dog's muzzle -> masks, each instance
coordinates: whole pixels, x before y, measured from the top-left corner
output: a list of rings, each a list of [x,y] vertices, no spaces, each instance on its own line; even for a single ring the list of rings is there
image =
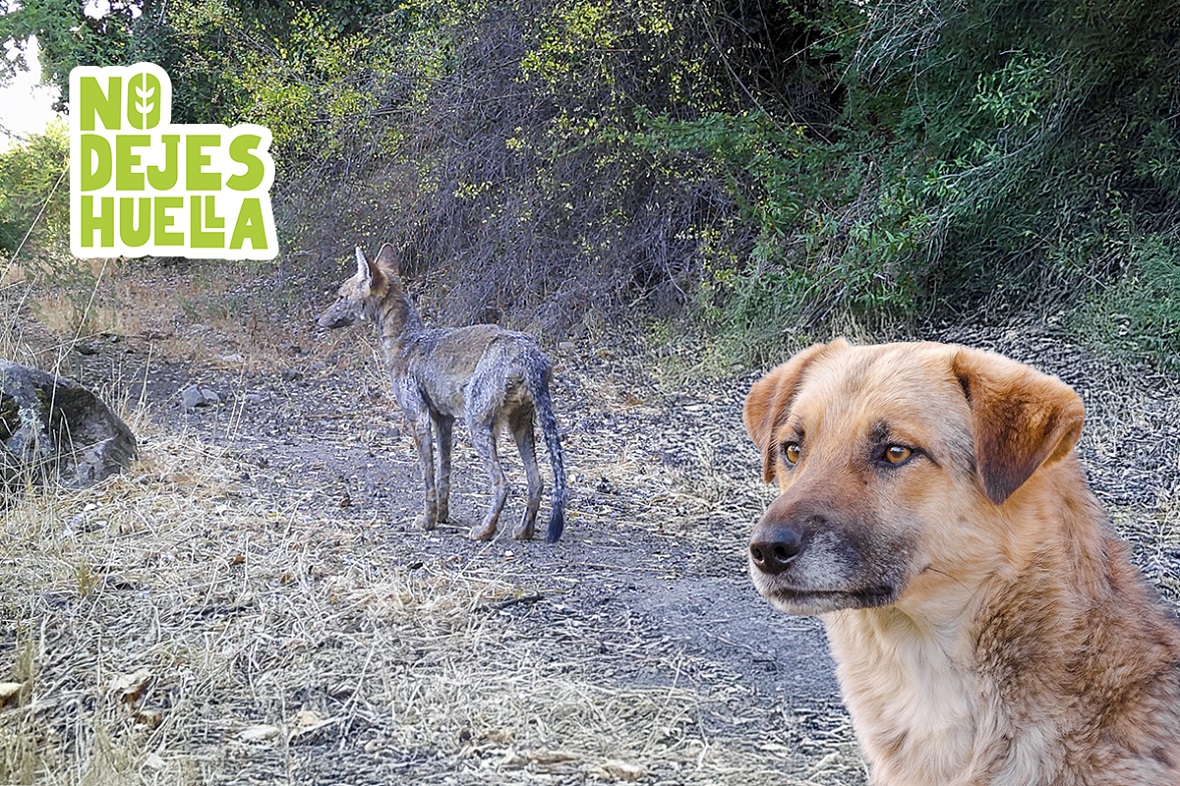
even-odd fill
[[[903,585],[904,556],[908,551],[901,540],[879,537],[883,528],[862,518],[838,519],[811,509],[782,505],[777,510],[774,505],[756,526],[748,548],[749,571],[757,591],[779,609],[794,614],[817,614],[841,609],[880,606],[894,601]],[[867,537],[862,533],[878,533],[876,537]]]

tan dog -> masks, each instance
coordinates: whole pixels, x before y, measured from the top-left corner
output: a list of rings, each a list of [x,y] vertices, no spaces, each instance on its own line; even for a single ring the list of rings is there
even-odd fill
[[[754,530],[748,563],[755,586],[774,606],[790,613],[823,615],[846,703],[876,786],[1175,786],[1180,783],[1180,626],[1136,570],[1089,490],[1073,449],[1082,428],[1083,403],[1065,383],[994,353],[930,343],[854,347],[841,340],[805,350],[755,384],[745,402],[744,423],[763,455],[765,481],[778,478],[780,493]]]

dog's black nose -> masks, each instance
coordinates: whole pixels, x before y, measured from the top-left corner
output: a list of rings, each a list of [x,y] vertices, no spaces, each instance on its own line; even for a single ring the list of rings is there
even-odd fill
[[[783,572],[802,550],[802,536],[798,530],[786,524],[760,526],[756,538],[749,546],[751,559],[758,569],[767,574],[775,575]]]

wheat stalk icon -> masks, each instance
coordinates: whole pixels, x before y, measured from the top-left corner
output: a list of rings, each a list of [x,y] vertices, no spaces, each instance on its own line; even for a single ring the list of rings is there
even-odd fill
[[[141,129],[147,129],[157,124],[159,114],[158,81],[145,72],[134,76],[129,81],[129,86],[132,90],[135,97],[133,104],[134,112],[128,111],[129,120],[134,127]],[[151,122],[154,115],[157,122]]]

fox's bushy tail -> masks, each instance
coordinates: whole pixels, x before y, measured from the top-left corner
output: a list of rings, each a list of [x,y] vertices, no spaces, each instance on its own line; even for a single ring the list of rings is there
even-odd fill
[[[533,399],[543,437],[550,457],[554,478],[554,489],[552,497],[552,509],[547,530],[547,541],[551,543],[557,541],[563,533],[565,521],[565,509],[568,497],[563,454],[549,387],[551,368],[549,361],[539,351],[526,362],[528,377],[528,386]]]

